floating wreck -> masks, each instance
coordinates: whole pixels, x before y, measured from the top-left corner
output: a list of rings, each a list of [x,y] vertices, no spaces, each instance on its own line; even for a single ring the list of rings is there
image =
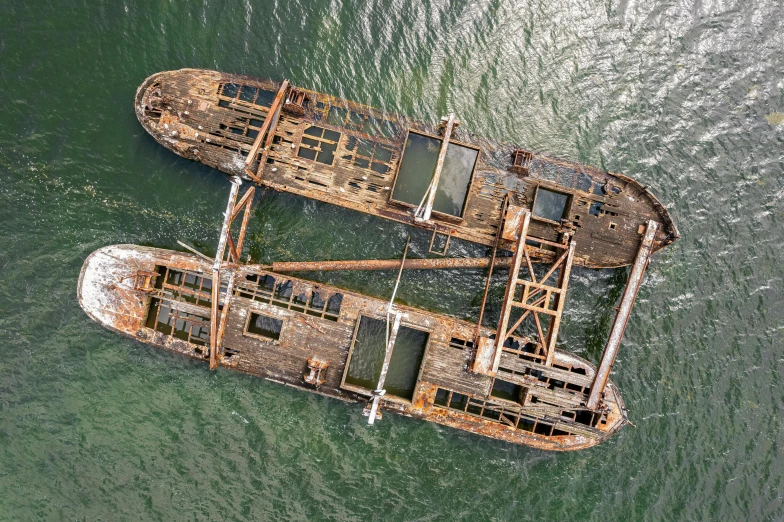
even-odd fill
[[[628,421],[624,403],[608,377],[651,254],[680,237],[672,219],[648,189],[629,178],[461,133],[452,114],[437,129],[355,103],[289,85],[203,70],[186,69],[153,75],[140,86],[135,101],[137,116],[147,131],[168,149],[228,173],[233,182],[215,257],[129,245],[100,248],[86,259],[79,281],[79,301],[86,313],[100,324],[142,342],[221,366],[344,400],[364,402],[371,425],[384,409],[503,440],[551,450],[575,450],[595,445],[619,430]],[[240,261],[256,187],[239,196],[240,179],[431,230],[430,259],[407,259],[407,246],[401,260],[281,262],[261,266]],[[489,269],[477,324],[394,303],[397,287],[388,301],[293,277],[292,272],[322,270],[398,270],[398,284],[404,269],[479,268]],[[555,347],[573,265],[597,268],[633,265],[599,367]],[[492,274],[495,269],[509,270],[499,323],[493,329],[482,323]],[[448,258],[449,242],[454,237],[493,247],[488,258]]]

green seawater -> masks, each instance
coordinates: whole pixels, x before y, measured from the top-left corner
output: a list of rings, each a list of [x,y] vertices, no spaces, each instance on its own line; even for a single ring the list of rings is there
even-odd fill
[[[779,0],[621,0],[331,1],[99,0],[65,2],[4,0],[0,10],[0,520],[500,520],[784,520],[784,282],[784,126],[784,4]],[[587,451],[559,454],[516,446],[390,414],[369,428],[359,407],[180,358],[112,333],[89,320],[76,301],[76,283],[83,260],[96,248],[123,242],[177,249],[177,239],[213,253],[229,186],[225,176],[166,151],[146,134],[136,120],[131,101],[138,85],[154,71],[196,66],[279,79],[431,121],[454,111],[467,131],[635,176],[670,207],[684,238],[653,258],[612,376],[622,392],[633,423],[609,441]],[[257,198],[246,254],[260,261],[399,257],[410,232],[412,257],[427,254],[428,233],[266,189]],[[628,271],[575,269],[559,341],[564,348],[597,362]],[[398,295],[403,302],[475,320],[483,285],[481,271],[405,272]],[[395,273],[313,274],[309,277],[389,298]],[[499,276],[492,287],[488,321],[496,319],[504,283]],[[481,256],[486,249],[454,241],[450,253]]]

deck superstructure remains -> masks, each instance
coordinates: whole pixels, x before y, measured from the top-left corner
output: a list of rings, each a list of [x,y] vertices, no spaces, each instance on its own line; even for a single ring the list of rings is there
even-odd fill
[[[573,355],[555,349],[550,366],[532,357],[521,356],[535,340],[516,336],[511,339],[510,350],[501,356],[502,375],[495,377],[469,372],[476,325],[417,309],[396,305],[392,349],[382,403],[383,409],[515,443],[521,443],[545,449],[568,450],[589,447],[609,437],[627,421],[621,396],[611,382],[605,388],[602,408],[595,411],[584,408],[595,374],[595,366]],[[347,401],[366,402],[374,395],[379,364],[385,354],[384,330],[389,302],[247,266],[221,276],[220,308],[229,310],[218,365]],[[119,245],[100,248],[85,261],[78,288],[79,302],[91,318],[114,331],[166,350],[209,362],[211,345],[212,263],[195,255],[132,245]],[[230,277],[235,276],[234,290],[226,297]],[[481,328],[482,336],[493,335],[491,329]]]
[[[494,246],[502,236],[513,244],[513,255],[503,264],[510,270],[499,323],[494,330],[483,325],[481,312],[477,324],[396,304],[394,291],[389,302],[279,273],[313,268],[313,263],[260,265],[242,263],[241,256],[255,192],[252,186],[240,197],[240,180],[235,177],[232,182],[215,258],[131,245],[100,248],[86,260],[79,279],[78,295],[81,306],[96,321],[113,330],[152,345],[209,362],[211,368],[222,366],[341,399],[366,402],[370,423],[375,420],[378,407],[503,440],[554,450],[572,450],[592,446],[609,437],[628,421],[620,394],[608,378],[634,299],[653,248],[657,223],[648,222],[599,370],[586,361],[555,348],[576,246],[568,233],[557,243],[528,236],[532,214],[525,208],[510,209],[506,198]],[[446,259],[407,260],[405,251],[398,265],[398,283],[404,269],[477,266],[476,260]],[[553,252],[552,263],[536,271],[528,250],[546,246]],[[366,261],[367,268],[389,267],[395,261]],[[496,247],[491,258],[480,261],[492,271],[496,265]],[[481,310],[485,309],[490,277],[488,273]],[[527,324],[535,333],[527,336],[520,327]]]
[[[431,126],[318,92],[290,85],[206,70],[184,69],[155,74],[144,81],[136,93],[135,106],[140,123],[156,140],[179,155],[281,191],[290,192],[389,219],[429,229],[436,235],[460,238],[490,246],[494,245],[505,202],[512,208],[525,208],[531,212],[528,236],[557,243],[567,234],[576,242],[573,264],[598,268],[631,265],[640,246],[642,233],[650,220],[658,224],[653,243],[654,252],[680,236],[667,211],[646,187],[626,176],[540,155],[524,149],[472,136],[463,131],[454,117],[443,119],[441,126]],[[529,249],[531,258],[553,260],[551,248]],[[498,246],[511,251],[514,242],[502,236]]]

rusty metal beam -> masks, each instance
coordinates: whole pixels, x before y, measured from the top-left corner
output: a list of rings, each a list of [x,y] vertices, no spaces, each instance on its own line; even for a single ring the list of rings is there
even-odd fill
[[[226,246],[226,241],[228,236],[231,216],[236,200],[241,181],[236,177],[232,179],[230,193],[226,210],[224,214],[224,220],[220,235],[216,255],[213,266],[212,273],[210,333],[210,369],[215,369],[217,366],[217,353],[219,306],[220,270],[224,255]]]
[[[568,258],[571,251],[573,257],[573,249],[570,244],[570,248],[566,250],[556,262],[552,265],[548,271],[538,283],[532,272],[531,273],[531,280],[536,284],[544,284],[561,264]],[[560,246],[563,247],[563,245]]]
[[[561,268],[557,286],[561,289],[560,293],[555,294],[555,308],[557,312],[551,320],[548,328],[547,337],[545,341],[547,351],[546,366],[551,366],[553,362],[558,332],[565,302],[576,245],[574,241],[570,241],[569,247],[566,253],[566,257]]]
[[[227,242],[231,259],[234,261],[232,262],[236,264],[240,263],[239,253],[238,252],[230,230],[227,230]]]
[[[507,336],[516,330],[533,310],[527,309],[515,323],[514,325],[509,328]],[[546,295],[543,295],[536,300],[531,303],[531,306],[534,307],[538,306],[544,302],[546,298]]]
[[[274,134],[274,127],[270,128],[273,120],[277,121],[275,114],[279,112],[283,98],[288,88],[289,84],[288,80],[284,80],[267,114],[260,130],[250,150],[246,159],[246,171],[249,173],[253,173],[247,169],[252,165],[261,144],[264,139],[265,134],[271,129]]]
[[[407,259],[402,262],[398,259],[380,260],[357,260],[289,262],[274,262],[270,265],[247,265],[249,269],[270,270],[277,272],[335,271],[346,270],[395,270],[400,268],[412,270],[441,269],[477,269],[490,267],[492,258],[436,258],[434,259]],[[496,258],[495,267],[505,268],[511,266],[511,257]]]
[[[252,198],[255,193],[255,187],[250,187],[242,197],[236,205],[233,210],[230,218],[230,222],[233,222],[239,214],[243,209],[245,205],[249,198]]]
[[[288,80],[284,80],[283,84],[275,100],[274,104],[276,104],[275,110],[270,113],[272,119],[262,151],[262,153],[256,173],[256,177],[260,180],[264,166],[272,144],[283,104],[281,103],[282,99],[282,94],[284,94],[288,87]]]
[[[597,370],[586,406],[590,409],[594,410],[598,407],[612,367],[616,357],[619,346],[629,319],[632,308],[643,279],[644,274],[653,252],[654,239],[658,226],[657,222],[650,220],[647,225],[644,235],[622,297],[611,331],[604,349],[601,361]]]
[[[426,222],[430,220],[433,204],[441,174],[453,128],[455,124],[455,114],[450,114],[445,127],[444,136],[431,182],[427,189],[425,205],[423,208],[420,206],[415,213],[415,220]]]
[[[530,275],[531,279],[534,283],[537,283],[537,280],[535,274],[530,257],[527,250],[524,251],[524,252],[527,265]],[[543,281],[547,279],[545,277],[545,279]]]
[[[241,203],[245,200],[245,211],[238,236],[237,245],[237,250],[240,256],[241,255],[250,215],[250,211],[253,200],[253,196],[255,193],[255,187],[251,187],[243,197]]]
[[[523,214],[523,218],[519,226],[519,237],[512,260],[509,276],[501,311],[501,318],[498,324],[495,352],[491,369],[491,373],[496,373],[498,367],[506,338],[507,328],[513,306],[511,305],[514,298],[519,272],[524,255],[526,238],[528,231],[531,216],[530,212],[526,209]]]

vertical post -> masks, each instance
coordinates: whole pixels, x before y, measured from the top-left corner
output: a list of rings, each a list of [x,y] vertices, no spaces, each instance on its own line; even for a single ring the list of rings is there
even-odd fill
[[[430,219],[436,193],[447,150],[455,122],[455,116],[452,112],[449,117],[446,125],[443,139],[432,180],[427,190],[425,204],[423,209],[418,208],[415,214],[415,220],[420,221],[429,221]],[[417,217],[421,209],[421,217]]]
[[[619,307],[598,368],[594,379],[586,406],[594,411],[598,406],[612,367],[635,300],[642,283],[643,277],[651,256],[654,237],[658,227],[657,221],[649,220],[639,249],[622,297],[621,303]]]
[[[492,374],[497,371],[506,338],[507,327],[513,307],[511,303],[514,299],[520,269],[524,254],[526,239],[531,216],[530,212],[526,209],[520,224],[519,235],[519,240],[515,250],[510,271],[501,312],[501,316],[498,327],[496,337],[496,346],[493,363],[491,369]]]
[[[226,240],[233,211],[241,181],[235,176],[231,181],[232,185],[221,231],[217,250],[212,272],[211,312],[210,329],[210,369],[215,369],[217,366],[217,360],[216,353],[217,349],[220,289],[220,270],[224,255],[226,246]]]

